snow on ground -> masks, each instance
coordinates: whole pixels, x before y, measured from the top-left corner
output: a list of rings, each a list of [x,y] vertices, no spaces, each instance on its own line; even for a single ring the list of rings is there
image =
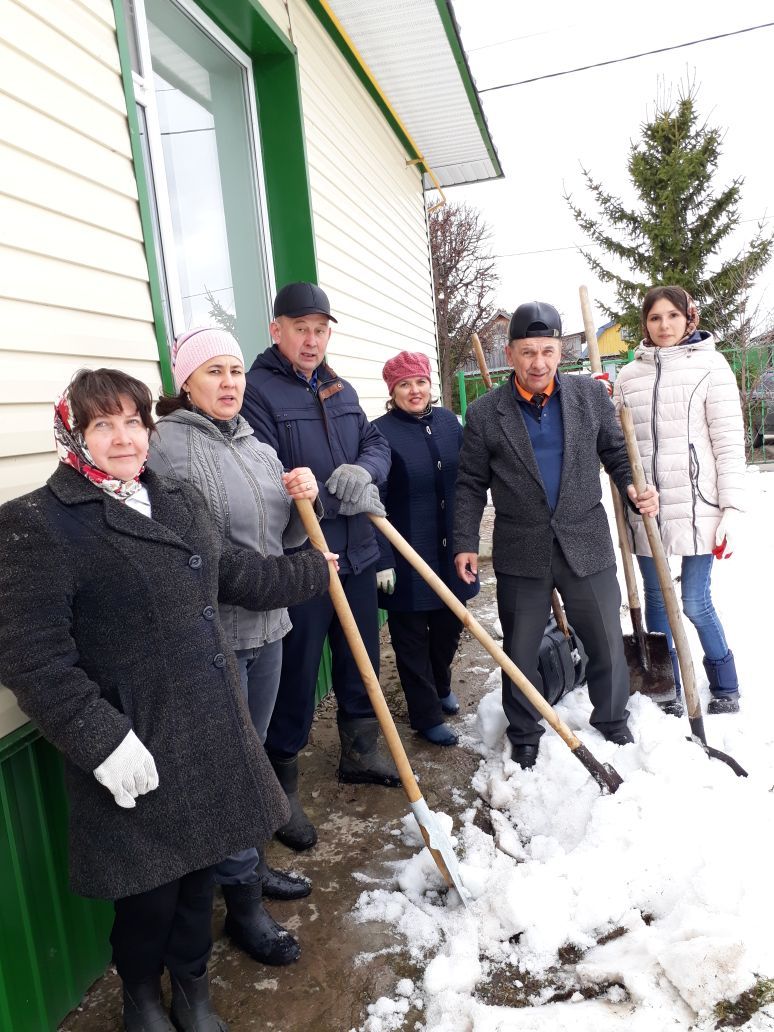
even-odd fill
[[[510,760],[499,694],[499,669],[489,674],[492,691],[482,699],[467,744],[483,757],[472,782],[480,801],[466,812],[454,839],[463,879],[471,898],[465,911],[454,892],[444,895],[443,882],[410,816],[402,833],[417,844],[417,852],[398,869],[398,891],[365,891],[358,902],[358,919],[392,922],[405,941],[406,952],[425,969],[420,985],[403,979],[392,994],[372,1004],[362,1032],[401,1030],[410,1005],[424,1016],[413,1027],[431,1032],[651,1032],[714,1029],[713,1005],[751,988],[757,976],[774,977],[774,896],[771,889],[771,845],[774,822],[774,699],[772,669],[771,591],[774,584],[774,473],[748,473],[750,512],[744,536],[731,560],[716,564],[712,591],[740,672],[742,714],[704,717],[709,742],[735,757],[751,775],[742,779],[686,739],[688,721],[666,716],[646,698],[633,696],[630,708],[635,744],[616,748],[588,726],[590,707],[585,689],[577,689],[558,706],[561,716],[600,760],[613,764],[625,782],[613,796],[603,796],[580,762],[549,728],[543,737],[536,769],[524,772]],[[569,946],[580,959],[571,971],[577,991],[563,1002],[550,1003],[550,987],[530,1000],[535,1006],[511,1008],[484,1003],[474,992],[491,971],[511,965],[514,983],[541,978],[559,965]],[[744,1028],[750,1030],[774,1029],[774,1006],[760,1010]],[[688,626],[704,708],[708,695],[697,638]],[[482,799],[491,808],[492,838],[473,823]]]

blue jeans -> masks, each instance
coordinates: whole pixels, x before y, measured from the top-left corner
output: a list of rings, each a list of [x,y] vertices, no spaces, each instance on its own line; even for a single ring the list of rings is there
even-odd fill
[[[710,584],[714,556],[710,554],[686,556],[682,557],[681,583],[682,610],[696,629],[706,660],[712,663],[725,659],[729,650],[723,629],[712,602]],[[654,562],[650,556],[637,556],[644,583],[646,624],[648,631],[665,633],[675,671],[676,685],[680,685],[679,672],[671,632]]]
[[[235,651],[243,696],[249,707],[252,723],[261,741],[265,741],[268,726],[277,696],[282,660],[282,639],[256,648]],[[215,879],[218,885],[229,885],[250,883],[258,880],[255,870],[260,855],[255,847],[231,855],[215,866]]]

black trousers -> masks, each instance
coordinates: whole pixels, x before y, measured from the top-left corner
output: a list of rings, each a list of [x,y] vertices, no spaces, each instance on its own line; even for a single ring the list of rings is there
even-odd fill
[[[333,607],[330,594],[325,595],[288,609],[293,628],[283,640],[283,657],[280,684],[265,743],[267,752],[285,758],[293,757],[306,746],[315,711],[315,689],[324,640],[328,634],[332,657],[332,683],[341,716],[345,718],[374,717],[374,713],[362,680]],[[377,676],[379,671],[379,632],[375,566],[371,565],[357,575],[350,573],[341,576],[342,585]]]
[[[532,578],[497,574],[497,595],[499,615],[503,630],[505,651],[530,681],[544,694],[538,667],[539,648],[550,610],[552,589],[556,587],[562,596],[568,619],[583,643],[588,656],[586,675],[593,710],[590,723],[604,732],[610,732],[625,724],[628,714],[626,706],[629,695],[629,673],[624,653],[620,619],[620,592],[614,566],[587,577],[578,577],[570,568],[556,540],[552,552],[551,570],[544,578]],[[536,744],[544,731],[537,712],[524,698],[504,672],[502,679],[503,707],[509,722],[508,737],[513,744]]]
[[[444,722],[439,699],[448,696],[451,689],[451,665],[458,646],[463,624],[451,611],[445,607],[437,610],[410,612],[388,612],[388,625],[398,672],[406,699],[411,728],[421,731]]]
[[[214,867],[209,867],[188,873],[181,878],[143,893],[121,898],[114,902],[115,916],[110,938],[117,972],[124,982],[135,983],[159,975],[164,967],[179,977],[199,977],[206,968],[212,945],[211,929],[214,887]]]

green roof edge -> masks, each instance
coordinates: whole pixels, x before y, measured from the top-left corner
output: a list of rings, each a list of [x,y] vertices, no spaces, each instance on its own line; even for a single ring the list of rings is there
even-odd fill
[[[498,178],[504,177],[504,173],[488,125],[461,40],[460,31],[451,0],[435,0],[436,5],[462,80],[475,119],[491,160],[495,167]]]

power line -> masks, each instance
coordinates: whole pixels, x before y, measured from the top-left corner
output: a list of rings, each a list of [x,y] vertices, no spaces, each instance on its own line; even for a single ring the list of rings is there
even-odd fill
[[[598,248],[602,246],[591,242],[581,244],[531,250],[491,255],[496,259],[529,256],[567,251],[578,251],[589,248]],[[765,217],[740,220],[737,225],[749,223],[764,223],[773,220],[774,216],[767,216]]]
[[[540,31],[518,36],[471,48],[467,48],[468,54],[498,47],[517,41],[534,38],[553,33],[557,29],[548,29]],[[575,22],[571,25],[561,27],[564,29],[568,29],[576,27]]]
[[[774,26],[774,21],[707,37],[671,46],[656,49],[619,58],[599,62],[575,68],[533,77],[527,79],[479,89],[479,94],[518,86],[544,80],[563,76],[597,68],[625,62],[670,51],[688,47],[702,43],[721,39],[767,28]]]

